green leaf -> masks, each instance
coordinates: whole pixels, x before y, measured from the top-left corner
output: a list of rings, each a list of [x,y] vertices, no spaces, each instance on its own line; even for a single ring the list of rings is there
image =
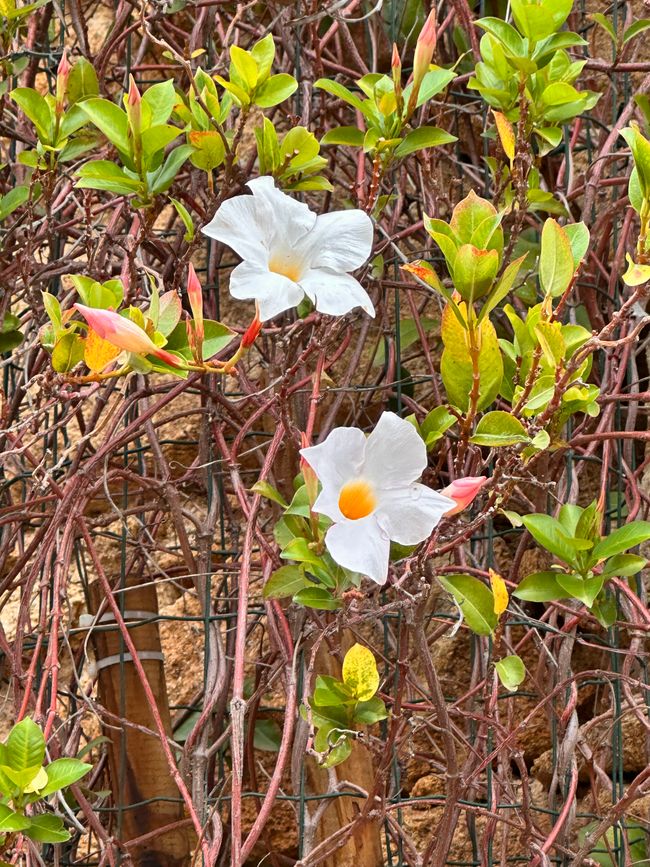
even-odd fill
[[[617,35],[612,23],[604,14],[596,12],[589,15],[588,17],[603,27],[615,45],[617,42]]]
[[[384,703],[377,695],[366,701],[359,702],[356,706],[353,715],[353,721],[358,724],[367,725],[371,725],[382,720],[387,718],[388,714]]]
[[[443,406],[438,406],[428,413],[419,428],[419,432],[423,439],[428,449],[442,437],[445,432],[457,422],[457,418],[452,414]]]
[[[450,404],[464,411],[468,409],[474,374],[469,354],[469,334],[460,324],[449,303],[443,311],[442,327],[441,332],[444,345],[444,349],[441,360],[441,374]],[[479,342],[480,348],[478,361],[479,383],[479,398],[477,408],[481,411],[494,400],[500,389],[503,376],[503,361],[497,338],[495,329],[489,319],[485,318],[480,325],[479,331],[480,337]],[[460,304],[462,318],[466,317],[465,304]]]
[[[353,700],[353,698],[342,682],[331,676],[325,675],[318,675],[315,681],[315,685],[313,697],[313,704],[319,707],[338,707]]]
[[[175,179],[180,169],[192,152],[193,148],[189,145],[180,145],[171,151],[163,164],[154,175],[151,185],[151,193],[156,194],[164,192],[169,188]]]
[[[293,597],[293,602],[301,605],[319,610],[335,610],[341,607],[342,603],[340,599],[335,598],[330,592],[325,589],[317,587],[308,587],[296,593]]]
[[[69,75],[67,87],[67,94],[68,104],[72,105],[86,98],[95,97],[99,96],[99,86],[97,76],[93,66],[85,57],[80,57],[75,63]]]
[[[204,340],[202,348],[202,353],[204,360],[208,360],[221,351],[231,342],[234,334],[228,327],[219,322],[205,319],[204,324]],[[187,360],[191,360],[192,354],[188,345],[186,323],[180,321],[169,335],[165,349],[172,350]],[[162,299],[169,293],[165,293],[161,298],[161,319],[162,317]],[[161,330],[159,321],[159,330]]]
[[[573,256],[574,267],[576,270],[583,260],[588,250],[590,238],[590,232],[584,222],[566,224],[563,228],[564,233],[568,236]]]
[[[182,221],[185,227],[186,231],[184,235],[184,240],[190,244],[194,238],[195,231],[192,219],[186,207],[177,199],[170,197],[170,201],[173,205]]]
[[[524,664],[520,657],[516,655],[512,655],[503,658],[495,663],[495,669],[502,685],[510,692],[515,692],[524,680],[526,673]]]
[[[47,784],[43,789],[39,790],[40,797],[44,797],[58,790],[65,788],[80,779],[90,771],[94,767],[90,764],[82,762],[74,758],[62,758],[54,761],[47,765],[45,769],[47,774]]]
[[[416,151],[431,147],[442,145],[457,141],[456,137],[437,127],[423,126],[408,132],[394,151],[395,158],[402,158]]]
[[[570,14],[573,4],[573,0],[543,0],[539,3],[534,0],[511,0],[511,9],[516,24],[520,31],[533,42],[546,38],[560,29]]]
[[[12,330],[12,331],[0,332],[0,355],[13,351],[16,348],[23,342],[24,337],[21,331]]]
[[[18,185],[4,195],[0,197],[0,222],[5,219],[26,201],[29,199],[29,187],[26,185]]]
[[[453,268],[453,285],[465,301],[470,304],[479,299],[490,291],[499,268],[499,254],[497,250],[481,250],[468,243],[461,245],[457,252]]]
[[[314,588],[313,582],[306,578],[304,571],[299,565],[288,565],[279,568],[272,574],[264,586],[263,591],[264,598],[282,598],[292,596],[306,588]]]
[[[81,102],[81,107],[91,121],[118,150],[126,154],[130,154],[132,149],[128,136],[128,124],[126,112],[110,101],[102,98],[91,98]]]
[[[272,66],[275,55],[275,46],[273,36],[270,32],[269,34],[260,40],[251,48],[250,53],[257,65],[258,69],[259,81],[262,81],[268,77]]]
[[[362,112],[362,114],[367,114],[368,109],[361,99],[351,92],[343,85],[338,82],[327,79],[319,79],[314,84],[314,88],[320,89],[343,100],[348,104]]]
[[[257,84],[259,72],[257,64],[252,55],[247,51],[236,45],[231,45],[229,51],[232,63],[237,74],[250,94]]]
[[[485,317],[494,309],[495,309],[511,290],[518,275],[522,264],[526,258],[525,254],[509,264],[505,269],[495,288],[491,291],[484,304],[478,316],[479,325]]]
[[[634,521],[615,530],[597,544],[593,550],[592,555],[595,560],[601,560],[626,551],[650,539],[650,523],[645,521]]]
[[[349,738],[345,732],[335,727],[324,726],[320,728],[314,740],[314,748],[319,752],[326,753],[329,749],[329,753],[321,763],[321,767],[330,768],[340,764],[348,758],[352,749],[352,745]]]
[[[6,754],[8,763],[13,769],[20,771],[42,766],[45,756],[45,741],[41,729],[30,718],[26,718],[14,725],[6,741]]]
[[[358,701],[365,702],[374,696],[379,686],[380,679],[374,655],[368,648],[356,642],[345,654],[342,669],[343,683],[351,695]]]
[[[588,542],[567,536],[560,522],[550,516],[541,514],[522,516],[522,521],[535,540],[544,548],[572,566],[576,567],[576,555],[578,550],[589,550],[592,546]]]
[[[159,152],[163,150],[175,139],[179,136],[181,131],[177,128],[170,125],[163,124],[150,127],[144,130],[141,137],[143,154],[145,165],[150,166]]]
[[[26,836],[35,841],[45,843],[58,843],[65,842],[70,839],[70,834],[64,827],[62,819],[57,816],[49,814],[40,814],[30,818],[30,823],[28,828],[24,832]]]
[[[285,499],[275,487],[265,480],[260,480],[253,485],[250,490],[255,493],[259,494],[263,497],[277,503],[285,509],[286,509],[288,505]]]
[[[488,413],[481,418],[470,441],[478,445],[492,447],[500,447],[507,446],[522,442],[528,442],[529,438],[524,427],[520,421],[506,411],[494,411]]]
[[[364,142],[364,131],[355,126],[341,126],[328,131],[321,139],[321,145],[339,145],[357,147],[362,147]]]
[[[566,594],[564,590],[558,582],[558,578],[562,573],[548,570],[534,573],[527,576],[522,580],[514,591],[512,591],[512,595],[525,601],[537,602],[552,601],[565,598]]]
[[[10,96],[33,123],[39,139],[44,143],[51,144],[53,131],[53,112],[44,97],[33,88],[23,87],[12,90]]]
[[[142,104],[150,109],[151,127],[166,124],[172,113],[175,104],[177,100],[173,79],[155,84],[148,88],[142,96]],[[176,132],[179,134],[180,130]]]
[[[642,198],[650,198],[650,142],[640,132],[636,124],[632,124],[631,126],[621,130],[621,134],[631,149],[633,156],[637,173],[636,177]]]
[[[19,832],[30,826],[30,820],[26,817],[15,812],[4,804],[0,803],[0,834]]]
[[[570,241],[565,232],[554,219],[548,218],[545,223],[542,232],[539,268],[539,275],[541,287],[545,294],[555,297],[561,296],[570,284],[574,274],[574,265],[573,254]]]
[[[632,39],[642,32],[650,28],[650,19],[640,19],[635,22],[624,31],[622,42],[623,46],[626,44]]]
[[[524,54],[524,48],[522,38],[513,26],[500,18],[489,17],[476,20],[475,24],[496,38],[509,56],[520,56]]]
[[[155,326],[157,331],[169,338],[166,347],[170,349],[178,349],[171,340],[171,336],[178,324],[182,314],[182,305],[179,295],[173,290],[164,293],[159,299],[159,305],[158,316]],[[186,330],[184,335],[186,339]]]
[[[280,747],[282,735],[281,729],[276,721],[272,719],[259,719],[255,721],[254,734],[254,748],[260,750],[270,752],[278,752]]]
[[[55,345],[52,354],[52,365],[55,371],[59,373],[64,373],[74,368],[77,364],[83,360],[84,352],[84,340],[80,335],[69,332],[62,335]]]
[[[578,575],[571,575],[560,573],[557,579],[558,583],[564,590],[567,597],[577,599],[590,608],[601,591],[604,583],[603,576],[596,576],[589,578],[583,578]]]
[[[55,328],[55,330],[60,330],[62,326],[62,314],[60,304],[57,297],[47,292],[43,291],[42,296],[45,310],[51,322]]]
[[[223,139],[219,132],[215,130],[207,131],[193,131],[189,133],[189,139],[190,143],[194,149],[190,156],[190,160],[194,166],[204,171],[209,172],[220,166],[225,158],[225,147]]]
[[[262,86],[256,89],[254,97],[255,104],[263,108],[275,106],[287,99],[294,93],[299,84],[293,76],[285,73],[281,73],[272,76],[267,79]]]
[[[438,576],[438,580],[447,591],[452,594],[458,605],[467,624],[474,633],[481,635],[491,635],[497,624],[497,617],[494,611],[494,598],[492,592],[479,580],[472,576],[464,574],[449,576]]]
[[[80,179],[75,185],[80,188],[85,188],[105,190],[121,195],[131,195],[138,192],[142,189],[142,183],[138,180],[128,176],[124,172],[118,165],[107,160],[96,160],[83,164],[77,172]]]
[[[617,554],[605,562],[601,575],[606,578],[614,577],[626,577],[635,575],[647,566],[648,561],[645,557],[629,554]]]

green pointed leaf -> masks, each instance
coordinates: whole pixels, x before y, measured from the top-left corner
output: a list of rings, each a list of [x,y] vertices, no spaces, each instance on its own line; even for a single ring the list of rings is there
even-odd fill
[[[510,692],[515,692],[524,680],[526,675],[525,667],[523,662],[519,656],[515,655],[511,655],[500,660],[495,663],[495,669],[502,685]]]
[[[492,592],[478,579],[466,574],[460,574],[451,576],[438,576],[438,580],[447,591],[452,594],[462,612],[465,621],[472,631],[480,635],[491,635],[497,624],[497,617],[494,611],[494,598]]]
[[[566,594],[564,590],[559,583],[558,578],[562,573],[548,570],[530,574],[523,579],[511,594],[517,598],[527,601],[535,602],[554,601],[565,598]]]
[[[131,152],[131,144],[128,137],[128,124],[126,112],[110,101],[102,98],[90,98],[80,103],[81,107],[91,121],[119,151],[127,154]]]
[[[272,574],[264,586],[263,591],[264,598],[282,598],[293,596],[305,588],[314,588],[313,582],[306,578],[304,571],[299,565],[288,565],[279,568]]]
[[[395,158],[402,158],[416,151],[457,141],[456,137],[437,127],[423,126],[408,132],[394,151]]]
[[[47,776],[47,783],[44,788],[39,790],[40,797],[44,797],[56,791],[64,788],[76,782],[88,773],[93,767],[91,764],[85,763],[74,758],[62,758],[54,761],[47,765],[45,769]]]
[[[599,542],[593,550],[593,557],[598,561],[624,552],[650,539],[650,523],[645,521],[633,521],[613,531]]]
[[[256,89],[254,99],[255,104],[263,108],[275,106],[289,98],[297,89],[298,83],[294,77],[285,73],[281,73],[272,76],[266,80],[262,86]]]
[[[529,438],[524,427],[520,421],[506,411],[494,411],[488,413],[481,418],[470,441],[478,445],[490,447],[503,447],[522,442],[528,442]]]
[[[45,757],[45,741],[41,729],[30,718],[25,718],[13,727],[6,741],[6,754],[8,763],[13,769],[20,771],[42,765]]]

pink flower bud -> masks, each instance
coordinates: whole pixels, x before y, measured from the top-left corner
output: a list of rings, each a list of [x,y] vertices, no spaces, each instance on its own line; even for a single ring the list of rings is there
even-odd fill
[[[113,345],[125,351],[137,354],[152,354],[169,364],[177,367],[182,366],[180,359],[172,354],[156,346],[143,329],[135,323],[111,310],[92,308],[78,303],[73,305],[98,335]]]
[[[391,64],[391,68],[395,71],[401,72],[401,61],[399,51],[396,43],[393,43]]]
[[[72,67],[68,60],[66,51],[64,48],[57,70],[57,76],[63,77],[67,81],[69,75],[71,71]]]
[[[310,465],[301,454],[300,459],[300,467],[306,486],[310,507],[314,504],[318,495],[318,478],[315,472]],[[310,444],[309,439],[305,432],[301,432],[301,450],[309,448]]]
[[[129,87],[127,101],[130,106],[139,106],[141,102],[141,95],[138,88],[132,75],[129,75]]]
[[[64,111],[64,103],[69,75],[72,68],[67,58],[66,50],[64,49],[57,69],[56,88],[56,97],[55,110],[57,115],[62,115]]]
[[[256,314],[254,319],[242,336],[242,347],[249,348],[252,346],[260,332],[262,327],[262,322],[259,313],[259,306],[256,304]]]
[[[429,71],[436,45],[436,8],[434,4],[427,18],[418,38],[414,54],[413,75],[413,80],[411,96],[409,100],[409,111],[415,110],[419,90],[425,75]]]
[[[142,98],[134,79],[131,74],[129,77],[129,88],[126,103],[126,111],[131,129],[136,141],[136,148],[140,148],[141,114],[141,106]]]
[[[467,508],[475,498],[487,480],[485,476],[469,477],[456,479],[450,485],[443,489],[440,493],[454,500],[457,505],[444,514],[446,518],[457,514]]]
[[[195,335],[198,346],[201,347],[204,339],[203,308],[203,297],[201,284],[192,263],[190,262],[188,272],[187,292],[191,309],[193,314]]]

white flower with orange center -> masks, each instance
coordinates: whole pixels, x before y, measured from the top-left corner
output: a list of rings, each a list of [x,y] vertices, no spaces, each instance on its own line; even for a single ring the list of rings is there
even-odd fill
[[[365,575],[381,585],[387,580],[391,540],[403,545],[415,545],[427,539],[442,517],[457,506],[455,501],[417,482],[427,464],[426,446],[412,425],[391,412],[384,412],[372,433],[367,437],[357,428],[343,427],[334,429],[322,444],[300,450],[301,454],[317,475],[322,489],[314,505],[314,511],[324,514],[334,522],[325,535],[325,543],[333,559],[342,566]]]
[[[261,321],[267,321],[282,312],[297,306],[305,296],[313,302],[317,311],[332,315],[343,315],[358,306],[374,317],[374,307],[367,293],[351,273],[363,265],[371,253],[373,238],[372,220],[362,210],[347,210],[318,215],[307,206],[278,190],[271,176],[263,176],[248,182],[252,194],[233,197],[222,204],[211,221],[202,231],[208,236],[229,246],[243,259],[230,276],[230,294],[238,300],[253,299],[258,301]]]

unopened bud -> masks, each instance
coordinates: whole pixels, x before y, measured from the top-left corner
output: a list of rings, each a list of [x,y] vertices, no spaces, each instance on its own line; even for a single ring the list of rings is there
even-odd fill
[[[434,4],[427,18],[418,38],[414,54],[413,77],[412,91],[409,101],[409,110],[413,111],[417,104],[417,99],[422,82],[430,67],[435,49],[437,37],[436,30],[436,8]]]
[[[194,320],[194,328],[198,345],[202,345],[204,338],[203,305],[203,297],[201,284],[192,263],[190,263],[188,271],[187,293]]]
[[[72,68],[67,58],[66,50],[64,49],[57,69],[56,86],[56,111],[57,115],[63,114],[64,108],[65,95],[67,90],[68,79]]]
[[[254,319],[242,336],[241,344],[243,348],[248,348],[253,345],[262,328],[262,322],[259,315],[259,307],[256,306],[256,314]]]
[[[318,478],[315,472],[310,465],[301,454],[300,459],[300,467],[306,486],[310,508],[312,508],[318,496]],[[309,438],[305,432],[301,432],[301,451],[310,447]]]
[[[126,109],[130,124],[134,137],[139,137],[141,126],[141,104],[142,98],[138,88],[132,75],[129,75],[129,88],[126,103]]]

